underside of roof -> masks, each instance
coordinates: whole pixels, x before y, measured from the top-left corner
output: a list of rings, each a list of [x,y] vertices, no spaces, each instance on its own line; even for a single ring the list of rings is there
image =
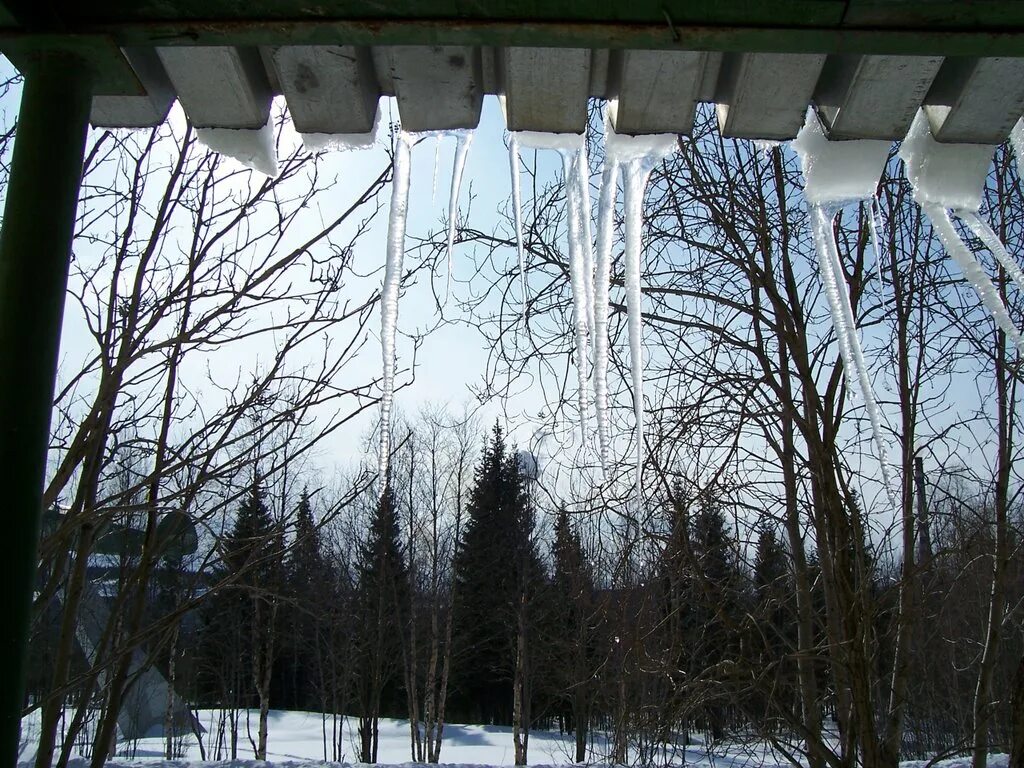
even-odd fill
[[[615,128],[621,133],[689,132],[698,102],[714,102],[724,135],[768,139],[793,138],[809,105],[815,106],[832,138],[901,139],[919,107],[924,106],[939,141],[992,144],[1003,140],[1024,110],[1024,2],[1020,0],[741,0],[633,0],[623,3],[564,0],[400,0],[299,2],[295,0],[119,0],[91,3],[1,0],[0,49],[22,68],[36,56],[63,52],[94,70],[94,125],[146,127],[162,122],[175,98],[198,127],[257,128],[266,124],[274,95],[283,94],[298,131],[334,134],[364,133],[371,130],[380,96],[395,96],[405,129],[419,131],[476,127],[485,93],[501,97],[510,131],[582,132],[589,98],[610,99]]]

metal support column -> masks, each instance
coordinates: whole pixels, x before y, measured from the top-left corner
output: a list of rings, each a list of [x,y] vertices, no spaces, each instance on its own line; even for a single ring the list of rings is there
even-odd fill
[[[90,105],[90,75],[85,62],[62,54],[42,54],[27,65],[0,239],[0,485],[6,498],[1,514],[5,544],[0,563],[0,582],[9,597],[9,613],[0,632],[0,766],[14,768],[17,758],[20,718],[24,700],[30,609],[36,575],[39,528],[49,429],[70,254]]]

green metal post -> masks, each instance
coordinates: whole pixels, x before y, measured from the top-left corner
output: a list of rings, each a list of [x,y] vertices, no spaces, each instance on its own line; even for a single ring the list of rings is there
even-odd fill
[[[39,528],[50,419],[74,223],[90,108],[90,75],[83,61],[59,54],[41,55],[27,66],[0,237],[0,488],[4,488],[3,528],[5,544],[0,563],[0,582],[11,606],[0,630],[0,766],[13,768],[17,762],[20,716],[24,701],[30,611],[36,574]]]

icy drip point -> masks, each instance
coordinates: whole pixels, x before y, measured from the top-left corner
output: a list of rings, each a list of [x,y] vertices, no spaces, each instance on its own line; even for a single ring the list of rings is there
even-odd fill
[[[270,177],[276,177],[278,173],[278,165],[271,119],[267,123],[263,128],[253,129],[198,128],[196,133],[199,141],[211,150],[232,158],[249,168]]]
[[[889,152],[890,142],[869,140],[831,141],[827,139],[816,115],[808,109],[807,119],[791,145],[800,160],[805,183],[804,196],[810,205],[833,205],[873,198]]]
[[[627,309],[636,442],[635,494],[638,513],[642,503],[642,472],[644,453],[644,419],[643,396],[644,367],[642,341],[641,243],[643,220],[642,205],[647,182],[655,165],[677,148],[677,137],[673,135],[628,136],[615,133],[610,122],[606,120],[606,162],[623,166],[624,183],[625,259],[625,288]]]
[[[372,128],[368,133],[352,134],[306,133],[299,133],[305,149],[311,152],[364,150],[373,147],[378,139],[380,123],[380,111],[378,107]]]
[[[899,153],[914,191],[914,198],[921,205],[931,204],[958,210],[976,211],[980,209],[983,189],[994,150],[991,145],[967,144],[946,144],[935,141],[931,134],[928,121],[923,111],[919,110],[901,147]]]
[[[390,448],[390,429],[394,392],[396,336],[398,313],[398,302],[402,276],[410,179],[411,153],[411,137],[404,130],[397,138],[394,162],[394,175],[387,238],[385,271],[381,297],[381,343],[383,368],[381,405],[380,442],[378,461],[378,474],[382,488],[387,483]]]
[[[446,303],[450,290],[451,277],[453,268],[452,256],[458,211],[458,202],[466,161],[473,138],[473,131],[460,131],[455,134],[457,139],[457,145],[454,159],[449,200],[447,244],[447,278],[445,298]]]
[[[589,359],[590,311],[588,307],[582,228],[582,208],[574,162],[575,152],[562,150],[563,168],[568,210],[568,239],[569,267],[573,306],[573,321],[576,345],[575,356],[578,378],[578,402],[582,438],[585,442],[589,408],[589,374],[587,370]]]
[[[527,306],[527,294],[525,270],[521,202],[520,175],[520,164],[518,140],[515,133],[511,133],[509,144],[509,159],[516,241],[519,271],[522,297],[522,313],[525,318]]]
[[[947,211],[937,204],[922,204],[922,208],[930,220],[945,249],[956,262],[964,277],[972,286],[985,307],[991,312],[996,323],[1014,343],[1020,351],[1024,354],[1024,338],[1013,322],[994,285],[979,262],[962,241],[956,231]]]
[[[603,172],[598,204],[598,221],[594,294],[594,328],[593,332],[595,409],[598,429],[599,455],[603,472],[607,472],[610,450],[610,427],[607,376],[609,357],[608,326],[611,258],[616,200],[620,169],[617,162],[606,160]]]

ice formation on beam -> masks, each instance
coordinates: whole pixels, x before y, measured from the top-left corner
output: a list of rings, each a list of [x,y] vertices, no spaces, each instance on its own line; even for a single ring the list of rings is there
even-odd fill
[[[380,123],[380,110],[378,109],[371,129],[368,133],[349,134],[299,133],[304,147],[308,152],[362,150],[373,147],[377,142]]]
[[[812,233],[818,258],[820,273],[826,294],[847,380],[860,394],[870,423],[876,454],[880,464],[884,489],[891,502],[895,502],[894,491],[883,434],[882,415],[877,403],[857,329],[856,320],[843,275],[842,265],[832,227],[833,213],[836,207],[849,203],[872,200],[888,155],[889,143],[884,141],[859,140],[831,142],[826,138],[816,115],[809,110],[805,124],[792,144],[800,159],[805,182],[804,195],[810,207]]]
[[[924,114],[919,111],[900,151],[916,200],[930,220],[944,247],[957,264],[966,280],[971,284],[984,306],[991,312],[998,327],[1024,352],[1024,338],[1013,322],[995,286],[976,257],[959,236],[949,213],[950,208],[970,226],[982,224],[976,215],[981,205],[984,185],[994,150],[991,145],[943,144],[933,140]],[[1010,258],[1001,245],[992,251],[997,259]],[[994,233],[984,231],[988,227],[978,227],[988,240],[996,240]]]
[[[231,157],[251,169],[270,177],[276,177],[278,173],[278,165],[272,124],[270,120],[263,128],[253,129],[197,128],[197,139],[212,151]]]
[[[638,512],[642,497],[642,470],[644,454],[644,419],[643,396],[644,368],[642,342],[641,243],[643,220],[642,208],[644,195],[650,174],[659,162],[677,149],[677,137],[673,135],[628,136],[616,134],[606,120],[605,153],[607,163],[621,168],[624,182],[625,268],[625,283],[629,338],[631,378],[635,424],[636,448],[635,487]],[[599,433],[609,431],[607,407],[599,416]],[[611,192],[611,205],[601,205],[601,217],[611,216],[614,210],[614,192]],[[606,221],[600,220],[598,229],[611,226]],[[607,317],[607,301],[600,311]],[[607,201],[604,187],[601,192],[602,199]],[[612,173],[609,177],[613,180],[616,174]]]
[[[381,344],[383,365],[378,475],[382,488],[387,485],[390,453],[391,414],[393,406],[394,392],[396,339],[399,296],[402,278],[409,196],[412,137],[402,130],[397,137],[394,160],[394,177],[388,226],[385,273],[381,295]]]

